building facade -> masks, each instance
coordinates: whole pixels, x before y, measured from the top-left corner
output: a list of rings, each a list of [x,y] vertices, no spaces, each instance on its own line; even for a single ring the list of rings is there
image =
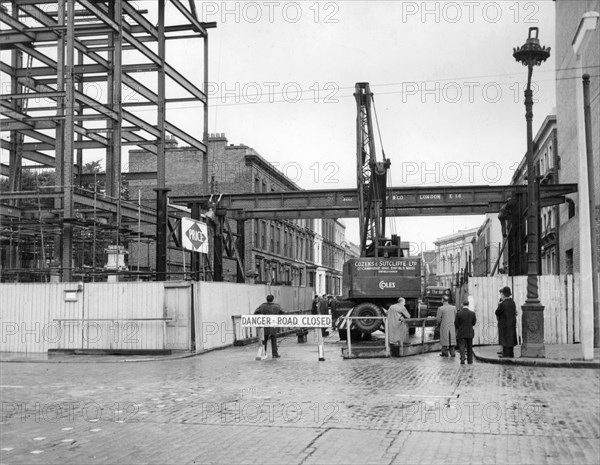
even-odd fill
[[[439,238],[434,244],[436,248],[437,272],[437,285],[448,287],[457,287],[461,285],[461,277],[466,273],[471,275],[473,268],[473,259],[474,255],[473,246],[473,241],[479,228],[472,228],[474,229],[462,230],[450,235]]]
[[[428,286],[435,286],[437,283],[437,267],[438,263],[436,257],[436,250],[425,250],[421,252],[422,271],[423,283],[423,289]]]
[[[473,276],[489,276],[497,274],[503,274],[507,272],[503,261],[500,255],[504,255],[502,250],[503,240],[501,224],[496,214],[486,214],[485,220],[479,228],[473,240]]]
[[[582,19],[587,12],[597,16],[600,12],[600,1],[596,0],[576,1],[556,0],[556,83],[558,148],[561,164],[560,183],[578,183],[579,160],[585,160],[585,130],[583,116],[582,75],[586,73],[590,75],[590,88],[593,166],[595,190],[593,198],[596,226],[596,236],[593,242],[597,250],[600,250],[600,134],[598,130],[600,126],[600,80],[597,73],[600,68],[600,25],[596,19],[595,30],[588,30],[586,41],[582,43],[577,55],[573,47],[576,36],[581,33]],[[578,272],[580,248],[579,239],[580,216],[578,210],[578,192],[569,196],[569,203],[559,206],[559,268],[562,273]]]
[[[563,176],[568,169],[561,170],[562,163],[558,148],[557,121],[557,115],[549,115],[545,119],[533,140],[535,175],[540,185],[564,183]],[[560,204],[551,206],[541,207],[539,214],[540,252],[539,261],[541,274],[560,274],[561,266],[559,252],[560,248],[560,233],[559,222]],[[525,154],[513,176],[511,184],[522,185],[527,184],[527,162]],[[573,205],[572,200],[568,200],[566,205]],[[523,217],[523,224],[526,229],[526,221]]]

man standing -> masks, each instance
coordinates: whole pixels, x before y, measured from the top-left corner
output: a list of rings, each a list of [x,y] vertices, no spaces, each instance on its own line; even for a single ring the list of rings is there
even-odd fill
[[[269,315],[285,314],[284,313],[279,304],[273,302],[274,300],[274,296],[269,294],[266,298],[266,302],[260,305],[254,313],[254,314]],[[272,356],[274,358],[279,358],[277,346],[277,328],[273,327],[264,327],[264,334],[263,344],[264,348],[264,354],[266,354],[267,348],[267,343],[269,339],[271,340]]]
[[[387,313],[387,323],[388,339],[390,344],[398,344],[407,343],[409,335],[408,332],[408,328],[404,322],[404,319],[410,318],[410,314],[405,306],[405,298],[400,297],[397,303],[390,306]]]
[[[460,353],[460,363],[465,364],[465,351],[468,364],[473,364],[473,346],[472,346],[474,335],[474,327],[476,323],[476,316],[474,312],[468,308],[469,304],[468,299],[465,299],[461,310],[457,313],[455,321],[456,335]]]
[[[311,310],[311,314],[316,315],[318,314],[318,308],[320,299],[319,298],[318,294],[315,294],[312,303]]]
[[[442,300],[443,304],[437,310],[436,320],[440,327],[440,341],[442,349],[440,356],[444,357],[448,357],[448,349],[450,352],[450,356],[455,358],[455,348],[456,340],[455,327],[456,307],[449,304],[449,297],[445,294]]]
[[[327,294],[323,294],[323,295],[319,302],[318,307],[318,313],[322,315],[329,315]],[[321,328],[322,336],[325,337],[329,336],[329,333],[326,328]]]
[[[514,357],[514,346],[518,345],[516,330],[516,318],[517,314],[516,310],[516,306],[511,296],[511,291],[510,287],[505,287],[500,290],[501,295],[500,302],[495,312],[498,321],[499,343],[502,347],[502,352],[497,354],[502,358],[510,358]]]

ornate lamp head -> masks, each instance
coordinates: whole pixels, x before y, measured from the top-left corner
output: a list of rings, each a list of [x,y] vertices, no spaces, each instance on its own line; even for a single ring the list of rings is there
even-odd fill
[[[520,62],[525,66],[538,66],[550,56],[550,47],[544,47],[540,45],[538,37],[539,30],[536,26],[529,29],[529,36],[525,44],[521,47],[517,47],[513,49],[513,57],[519,62]],[[533,32],[535,32],[535,36],[533,36]]]

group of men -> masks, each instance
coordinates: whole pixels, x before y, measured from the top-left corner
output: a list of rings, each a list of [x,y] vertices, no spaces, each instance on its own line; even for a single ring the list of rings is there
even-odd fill
[[[439,356],[448,357],[448,351],[451,357],[455,356],[455,344],[458,343],[461,357],[461,364],[464,364],[466,354],[467,363],[471,364],[473,359],[472,343],[474,335],[474,327],[477,321],[475,313],[468,308],[469,304],[468,300],[463,301],[463,308],[457,312],[456,307],[449,304],[449,298],[444,296],[442,306],[438,309],[436,318],[440,328],[440,342],[443,348]],[[514,348],[517,344],[516,319],[517,315],[516,306],[513,300],[510,287],[506,286],[499,291],[501,295],[499,304],[495,312],[498,324],[498,333],[499,343],[502,347],[502,351],[498,352],[499,358],[514,358]]]
[[[455,306],[449,303],[449,296],[443,295],[443,304],[437,310],[436,320],[440,328],[440,341],[442,348],[440,356],[445,357],[455,357],[455,347],[457,343],[460,354],[460,363],[473,364],[473,349],[474,327],[477,321],[475,312],[469,309],[469,302],[466,298],[462,303],[462,307],[458,312]],[[501,298],[495,313],[498,323],[498,329],[499,343],[502,347],[502,351],[498,353],[499,357],[510,358],[514,357],[514,348],[517,344],[516,320],[517,314],[510,287],[505,286],[500,290]],[[408,341],[408,328],[403,320],[411,317],[405,306],[405,299],[400,297],[397,303],[389,307],[387,330],[389,334],[389,342],[393,344],[401,344]],[[271,341],[272,353],[273,358],[279,358],[277,347],[277,328],[264,328],[264,336],[262,342],[265,354],[269,340]],[[279,304],[275,303],[273,295],[268,295],[265,303],[261,304],[254,314],[284,314]],[[327,315],[329,313],[327,296],[320,297],[315,295],[310,313]],[[323,338],[329,335],[326,329],[322,327]]]

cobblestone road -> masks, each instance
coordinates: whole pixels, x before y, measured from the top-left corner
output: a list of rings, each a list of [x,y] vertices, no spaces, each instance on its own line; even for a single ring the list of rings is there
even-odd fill
[[[317,345],[309,338],[309,344],[298,344],[292,336],[280,341],[281,360],[255,361],[256,346],[230,348],[187,359],[140,363],[1,363],[2,396],[0,458],[1,464],[84,464],[166,463],[181,464],[430,464],[435,463],[600,464],[600,378],[598,370],[512,366],[484,364],[460,365],[458,359],[441,358],[435,353],[397,359],[341,359],[341,343],[332,335],[326,342],[326,362],[318,362]]]

